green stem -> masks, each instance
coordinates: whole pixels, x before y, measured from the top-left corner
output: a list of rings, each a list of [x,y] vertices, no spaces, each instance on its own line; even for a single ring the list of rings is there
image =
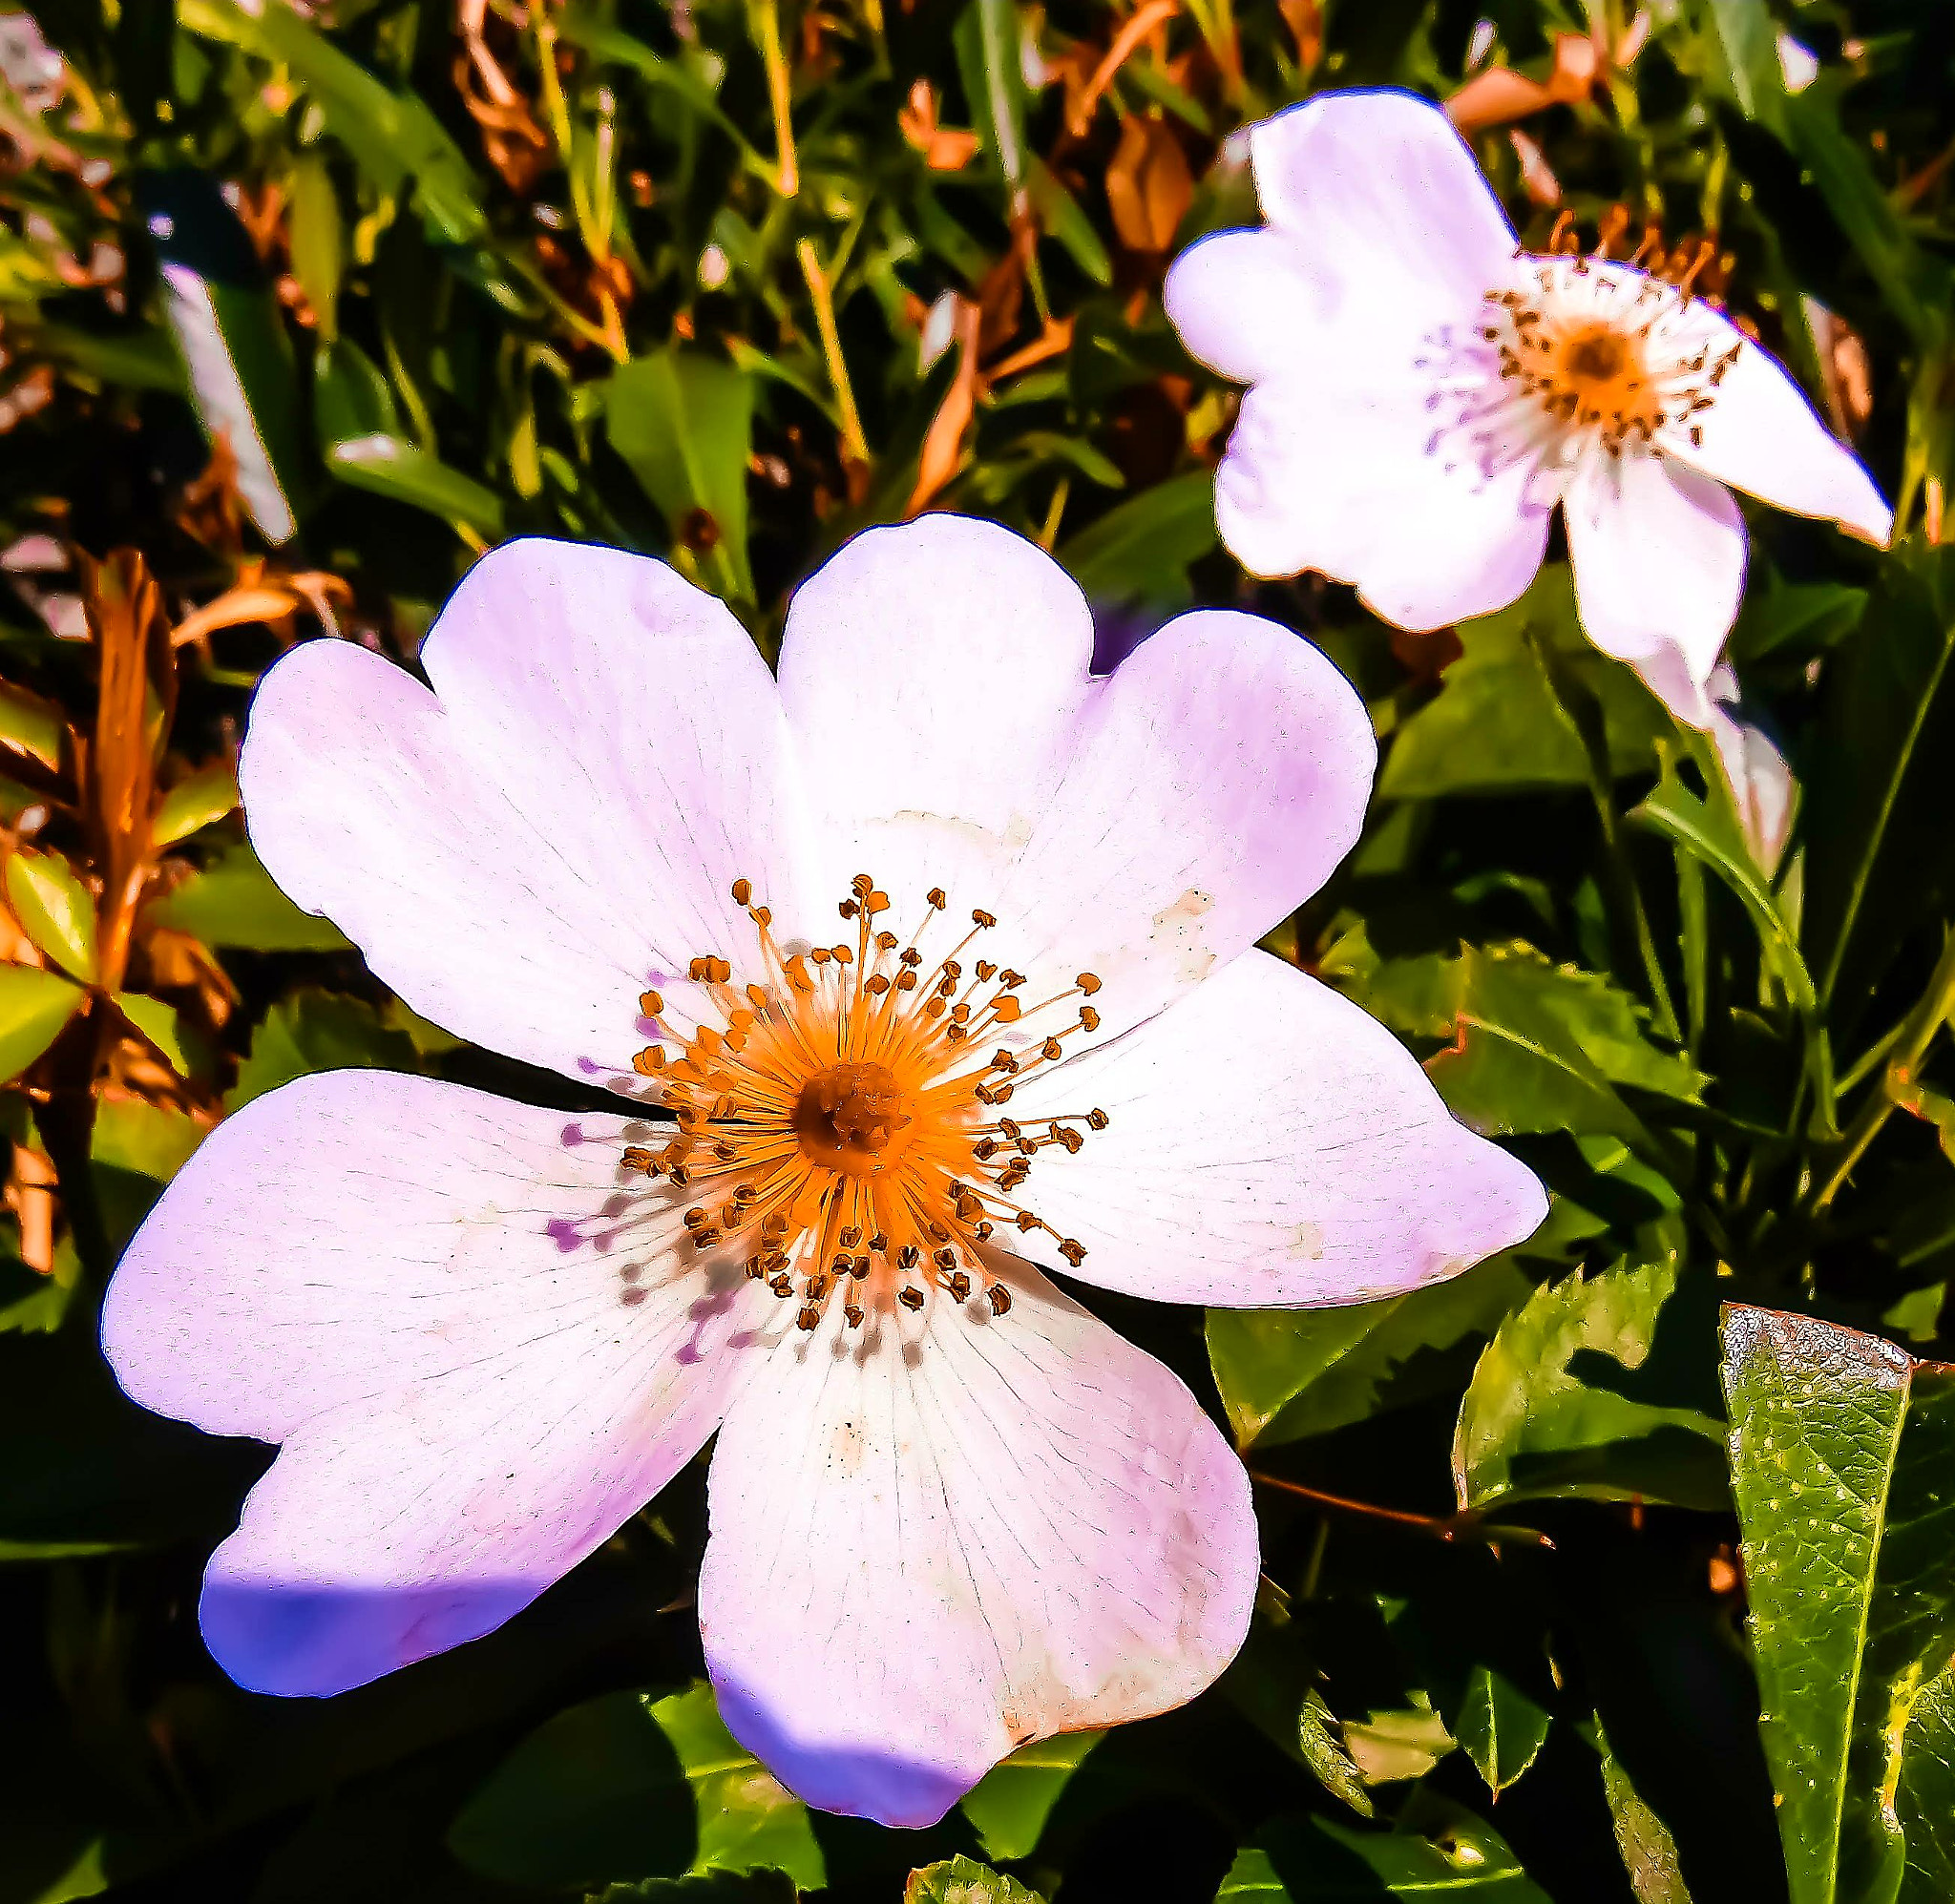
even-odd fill
[[[1948,934],[1925,994],[1906,1021],[1898,1053],[1889,1059],[1881,1086],[1867,1098],[1845,1135],[1841,1156],[1817,1194],[1812,1204],[1815,1215],[1825,1211],[1895,1109],[1890,1084],[1914,1077],[1935,1036],[1955,1005],[1955,932]]]

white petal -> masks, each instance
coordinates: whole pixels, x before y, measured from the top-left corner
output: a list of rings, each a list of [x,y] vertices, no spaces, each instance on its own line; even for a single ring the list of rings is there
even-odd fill
[[[240,1684],[283,1694],[336,1692],[494,1628],[576,1563],[662,1487],[711,1433],[733,1378],[747,1281],[737,1267],[688,1261],[670,1196],[620,1188],[619,1119],[570,1119],[431,1080],[351,1070],[308,1077],[255,1101],[207,1138],[131,1243],[103,1304],[103,1351],[133,1399],[212,1431],[284,1442],[207,1574],[202,1620],[212,1652]]]
[[[914,906],[932,886],[944,885],[965,910],[996,893],[1000,869],[1027,842],[1065,765],[1081,708],[1089,697],[1092,615],[1076,582],[1037,545],[991,522],[935,513],[855,536],[797,591],[789,606],[780,659],[780,692],[805,765],[807,786],[824,820],[837,898],[855,872],[868,871],[893,895]]]
[[[983,950],[1062,991],[1082,969],[1099,973],[1110,1025],[1134,1022],[1268,931],[1321,883],[1356,841],[1376,764],[1376,745],[1362,703],[1330,661],[1289,631],[1250,616],[1211,612],[1182,617],[1143,643],[1109,679],[1089,679],[1091,618],[1077,586],[1037,546],[994,526],[944,515],[858,536],[795,596],[783,651],[782,694],[831,840],[834,888],[866,871],[892,896],[893,929],[905,933],[926,911],[924,893],[944,887],[958,937],[976,908],[997,914],[1004,927]]]
[[[1388,275],[1441,283],[1454,303],[1469,311],[1503,279],[1517,243],[1498,199],[1441,108],[1406,92],[1350,90],[1324,94],[1251,127],[1252,160],[1259,199],[1270,224],[1300,241],[1324,271],[1351,278]]]
[[[1530,492],[1530,470],[1518,462],[1489,476],[1435,435],[1431,373],[1418,368],[1409,344],[1401,366],[1389,378],[1316,380],[1293,376],[1259,385],[1246,395],[1216,482],[1216,519],[1225,543],[1251,574],[1274,576],[1314,570],[1355,586],[1373,612],[1400,626],[1424,630],[1491,612],[1517,599],[1541,566],[1552,509]]]
[[[960,1308],[939,1296],[923,1318],[875,1317],[859,1335],[820,1330],[767,1362],[731,1408],[713,1455],[710,1537],[700,1582],[701,1625],[710,1672],[727,1727],[811,1805],[900,1826],[929,1825],[1013,1747],[1031,1739],[1138,1718],[1188,1701],[1217,1676],[1242,1642],[1257,1577],[1257,1536],[1245,1472],[1178,1378],[1069,1302],[1028,1266],[1007,1264],[1013,1306],[996,1319],[980,1298]]]
[[[1723,486],[1663,455],[1630,454],[1618,458],[1592,456],[1580,468],[1564,497],[1578,611],[1585,632],[1601,651],[1631,665],[1681,722],[1700,728],[1710,725],[1712,705],[1706,688],[1735,617],[1743,587],[1747,544],[1742,515]]]
[[[1043,1152],[1019,1198],[1087,1251],[1078,1278],[1154,1299],[1231,1307],[1341,1304],[1399,1292],[1448,1277],[1530,1234],[1546,1211],[1543,1189],[1521,1162],[1455,1121],[1411,1054],[1359,1008],[1281,960],[1252,949],[1158,1018],[1018,1088],[1010,1108],[1030,1129],[1057,1114],[1104,1109],[1111,1120],[1073,1156]],[[1033,1236],[1024,1245],[1057,1264],[1047,1238]]]
[[[1712,477],[1794,513],[1836,521],[1884,546],[1892,534],[1892,513],[1857,457],[1832,434],[1788,372],[1763,347],[1704,306],[1699,315],[1715,340],[1713,352],[1735,346],[1737,356],[1713,391],[1711,407],[1693,417],[1702,438],[1695,447],[1673,430],[1664,437],[1665,450]]]
[[[1797,790],[1788,762],[1764,731],[1715,705],[1709,731],[1735,804],[1745,838],[1755,860],[1768,876],[1775,874],[1789,838]]]
[[[1307,353],[1311,329],[1323,322],[1321,284],[1293,238],[1272,230],[1221,231],[1197,242],[1172,262],[1163,287],[1164,307],[1190,353],[1222,375],[1243,384],[1282,374]]]
[[[435,693],[367,652],[337,641],[305,645],[269,672],[254,704],[240,772],[251,838],[275,879],[304,908],[329,915],[410,1006],[462,1037],[587,1079],[626,1066],[639,1044],[638,994],[683,973],[693,956],[737,952],[751,937],[727,890],[743,875],[781,909],[798,906],[808,867],[805,804],[774,686],[751,641],[725,607],[658,562],[616,551],[529,539],[494,551],[473,568],[443,611],[420,656]]]

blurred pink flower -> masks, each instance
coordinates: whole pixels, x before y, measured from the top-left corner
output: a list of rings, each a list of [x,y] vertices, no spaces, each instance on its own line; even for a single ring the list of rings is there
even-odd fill
[[[927,1824],[1021,1741],[1169,1708],[1212,1682],[1243,1639],[1258,1570],[1257,1531],[1240,1462],[1180,1380],[1060,1292],[1037,1261],[1109,1287],[1187,1304],[1335,1304],[1417,1287],[1528,1234],[1545,1202],[1527,1170],[1451,1119],[1413,1058],[1357,1009],[1254,943],[1327,876],[1357,837],[1376,756],[1361,702],[1322,655],[1280,627],[1234,612],[1184,615],[1106,679],[1089,676],[1093,623],[1080,590],[1034,545],[982,522],[935,514],[855,538],[794,597],[776,682],[727,609],[657,562],[604,549],[524,540],[487,555],[449,603],[420,655],[431,686],[355,645],[315,641],[277,664],[258,694],[241,768],[252,841],[287,893],[338,921],[404,1000],[460,1036],[641,1100],[574,1119],[422,1078],[352,1070],[306,1078],[256,1101],[211,1135],[132,1243],[106,1298],[103,1345],[131,1396],[211,1431],[284,1444],[205,1576],[203,1633],[232,1677],[265,1692],[330,1694],[493,1629],[612,1535],[718,1432],[699,1606],[706,1659],[727,1726],[811,1804],[903,1825]]]
[[[1405,628],[1429,630],[1514,601],[1541,566],[1553,507],[1563,506],[1582,622],[1596,647],[1634,667],[1681,722],[1705,729],[1713,722],[1708,684],[1740,601],[1747,551],[1743,519],[1725,484],[1884,543],[1892,516],[1855,457],[1829,433],[1783,368],[1713,307],[1664,280],[1598,257],[1524,254],[1493,191],[1440,107],[1390,91],[1326,94],[1251,129],[1252,164],[1267,226],[1209,237],[1177,259],[1166,281],[1166,308],[1192,354],[1249,388],[1216,482],[1216,514],[1224,540],[1249,572],[1274,577],[1312,569],[1354,584],[1377,615]]]

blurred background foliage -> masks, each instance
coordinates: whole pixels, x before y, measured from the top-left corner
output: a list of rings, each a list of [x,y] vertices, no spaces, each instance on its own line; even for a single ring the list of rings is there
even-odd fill
[[[1955,1894],[1955,1444],[1944,1310],[1955,1252],[1954,943],[1955,572],[1939,541],[1955,439],[1955,8],[1923,0],[41,0],[0,16],[0,1037],[8,1161],[0,1290],[0,1898],[791,1900],[1472,1899],[1924,1904]],[[1028,1747],[925,1834],[809,1814],[728,1740],[704,1688],[689,1598],[704,1524],[697,1466],[563,1584],[494,1638],[331,1703],[268,1701],[231,1688],[198,1642],[196,1580],[266,1451],[204,1439],[124,1404],[95,1352],[95,1311],[116,1252],[170,1176],[223,1113],[301,1072],[352,1063],[428,1071],[545,1102],[565,1089],[419,1021],[265,878],[236,813],[235,749],[256,679],[296,638],[357,639],[404,661],[475,553],[534,532],[655,551],[729,600],[770,652],[791,586],[856,528],[930,506],[997,516],[1056,551],[1095,600],[1107,662],[1189,602],[1251,605],[1323,645],[1366,696],[1385,750],[1370,829],[1337,880],[1271,942],[1366,1004],[1415,1047],[1459,1116],[1511,1144],[1556,1192],[1536,1238],[1438,1289],[1338,1311],[1194,1316],[1090,1297],[1207,1396],[1258,1476],[1267,1582],[1247,1650],[1211,1694],[1156,1722]],[[1166,260],[1204,230],[1254,218],[1240,125],[1320,88],[1378,83],[1447,97],[1530,244],[1627,213],[1714,254],[1701,283],[1786,361],[1899,502],[1907,535],[1887,554],[1761,512],[1736,664],[1736,777],[1579,636],[1561,562],[1510,612],[1428,637],[1390,632],[1321,580],[1251,585],[1215,545],[1210,479],[1235,400],[1181,353],[1158,299]]]

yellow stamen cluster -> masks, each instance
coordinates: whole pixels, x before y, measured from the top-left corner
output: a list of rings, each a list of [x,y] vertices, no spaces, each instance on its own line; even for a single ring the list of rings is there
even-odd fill
[[[627,1147],[622,1165],[692,1194],[683,1217],[695,1252],[731,1255],[783,1301],[798,1299],[798,1326],[812,1330],[833,1302],[855,1329],[883,1297],[915,1312],[938,1290],[961,1305],[978,1289],[994,1316],[1008,1311],[1011,1292],[986,1271],[980,1249],[1001,1226],[1047,1231],[1075,1267],[1086,1253],[1078,1241],[1062,1237],[1016,1198],[1042,1151],[1074,1152],[1109,1119],[1101,1109],[1022,1123],[999,1113],[1027,1075],[1066,1056],[1067,1040],[1098,1030],[1097,976],[1083,972],[1065,989],[1028,1004],[1025,974],[965,952],[998,921],[979,908],[957,944],[927,967],[922,942],[948,910],[947,894],[932,889],[923,918],[906,942],[883,924],[890,899],[863,873],[840,907],[854,942],[786,951],[745,878],[731,891],[756,929],[758,965],[750,981],[736,987],[730,963],[716,953],[693,959],[687,974],[721,1020],[646,1046],[633,1061],[676,1125],[668,1142]],[[667,1004],[656,991],[640,1000],[644,1017],[663,1027]]]

